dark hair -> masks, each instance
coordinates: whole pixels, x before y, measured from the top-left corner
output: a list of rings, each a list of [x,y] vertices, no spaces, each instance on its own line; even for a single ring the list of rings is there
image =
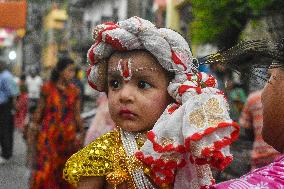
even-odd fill
[[[26,80],[26,76],[27,75],[23,74],[20,76],[20,80],[25,81]]]
[[[65,68],[69,65],[74,64],[74,62],[71,58],[67,57],[62,57],[64,58],[60,58],[57,63],[54,69],[52,70],[50,80],[53,82],[57,82],[59,78],[61,72],[65,70]]]

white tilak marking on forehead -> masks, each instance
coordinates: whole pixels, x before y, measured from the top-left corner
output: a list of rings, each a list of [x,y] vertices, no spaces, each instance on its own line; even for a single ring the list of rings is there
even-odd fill
[[[121,71],[120,72],[121,77],[126,81],[127,81],[131,80],[132,76],[132,69],[131,71],[132,60],[130,57],[127,62],[123,62],[123,61],[124,60],[120,59],[117,66],[117,70]]]

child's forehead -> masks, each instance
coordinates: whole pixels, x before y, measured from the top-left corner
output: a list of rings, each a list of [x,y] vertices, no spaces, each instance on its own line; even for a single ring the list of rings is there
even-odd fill
[[[125,56],[115,55],[110,58],[108,62],[108,65],[109,71],[115,69],[113,68],[117,68],[119,64],[124,63],[122,64],[126,64],[129,66],[129,70],[130,69],[149,68],[150,70],[155,69],[161,69],[163,70],[161,66],[155,58],[149,53],[143,52],[144,51],[140,52],[128,54]]]

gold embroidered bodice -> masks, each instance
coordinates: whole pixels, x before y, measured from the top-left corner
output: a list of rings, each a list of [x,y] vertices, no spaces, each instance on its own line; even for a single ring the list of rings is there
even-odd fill
[[[128,188],[132,189],[136,188],[131,176],[130,177],[130,172],[134,169],[138,167],[142,167],[145,174],[150,174],[150,170],[142,165],[140,161],[133,156],[127,158],[121,141],[119,132],[115,130],[104,135],[98,138],[93,142],[83,149],[70,157],[68,161],[66,162],[63,174],[64,179],[70,183],[76,186],[80,179],[80,177],[87,176],[102,176],[106,177],[107,182],[113,186],[121,184],[122,182],[126,182],[128,184]],[[144,144],[145,140],[141,139],[136,140],[139,148]]]

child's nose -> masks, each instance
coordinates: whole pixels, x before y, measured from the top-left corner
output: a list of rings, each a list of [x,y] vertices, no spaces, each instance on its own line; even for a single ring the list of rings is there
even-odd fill
[[[130,102],[134,100],[134,96],[135,90],[131,85],[127,84],[125,85],[124,85],[120,91],[120,101],[121,103],[125,103]]]

